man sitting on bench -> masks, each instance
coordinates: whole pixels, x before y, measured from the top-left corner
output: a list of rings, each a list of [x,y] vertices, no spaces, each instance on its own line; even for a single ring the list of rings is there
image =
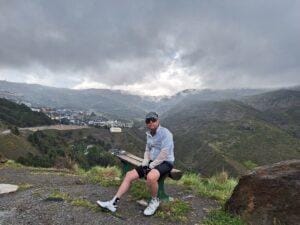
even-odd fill
[[[144,215],[149,216],[154,214],[160,203],[157,196],[158,192],[158,182],[159,178],[164,176],[172,170],[174,162],[174,148],[173,135],[168,129],[161,126],[159,120],[157,112],[151,112],[146,115],[145,123],[148,129],[150,130],[146,132],[147,137],[147,141],[144,154],[144,158],[141,166],[139,166],[132,170],[126,173],[126,175],[116,194],[111,201],[97,201],[97,203],[100,207],[105,208],[111,211],[111,212],[115,212],[117,208],[117,205],[122,195],[128,191],[130,187],[132,182],[140,178],[146,178],[146,183],[149,188],[152,197],[147,207],[144,211]]]

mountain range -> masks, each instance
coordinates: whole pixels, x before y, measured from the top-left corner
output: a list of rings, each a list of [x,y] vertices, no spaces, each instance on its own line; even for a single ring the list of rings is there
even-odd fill
[[[137,96],[118,91],[92,89],[88,90],[76,90],[53,88],[37,85],[12,83],[1,81],[0,86],[0,92],[10,98],[14,97],[23,101],[27,101],[36,106],[64,107],[90,110],[116,118],[138,119],[132,129],[121,136],[120,148],[126,146],[127,150],[142,155],[143,149],[131,148],[133,146],[141,146],[145,139],[143,118],[146,112],[152,110],[160,113],[162,125],[170,129],[174,136],[175,146],[176,167],[189,171],[196,171],[204,175],[210,175],[226,169],[232,176],[239,176],[247,170],[257,166],[276,162],[288,159],[300,159],[300,86],[282,89],[242,89],[220,90],[187,90],[180,92],[173,96],[158,99],[154,98]],[[130,136],[130,144],[126,142]]]
[[[226,100],[218,102],[187,102],[174,110],[167,112],[167,116],[164,120],[164,124],[173,131],[178,161],[183,168],[194,170],[204,174],[213,174],[218,171],[226,170],[233,174],[238,175],[244,173],[247,169],[251,169],[252,165],[263,165],[287,159],[300,158],[300,139],[293,133],[280,128],[274,121],[270,122],[265,118],[269,118],[266,113],[258,110],[242,102],[234,100]]]
[[[211,90],[207,89],[203,90],[190,89],[179,92],[175,95],[166,97],[154,97],[133,95],[127,92],[115,90],[101,89],[90,89],[78,90],[62,88],[56,88],[34,84],[16,83],[4,81],[0,81],[0,97],[22,102],[28,102],[34,107],[41,107],[64,108],[81,110],[92,111],[105,115],[109,118],[136,119],[143,119],[146,112],[149,111],[156,111],[161,114],[167,111],[176,105],[188,99],[195,99],[203,101],[212,101],[228,99],[239,99],[243,97],[266,92],[268,89],[242,89],[220,90]]]

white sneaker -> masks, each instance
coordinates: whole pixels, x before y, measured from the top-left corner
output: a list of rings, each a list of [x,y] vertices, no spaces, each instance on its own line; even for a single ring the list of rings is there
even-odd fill
[[[148,206],[144,211],[144,215],[147,216],[153,215],[157,209],[159,207],[160,203],[158,198],[152,198],[148,205]]]
[[[100,207],[105,208],[111,211],[111,212],[115,212],[117,208],[117,205],[113,204],[113,202],[111,201],[99,201],[98,199],[97,203]]]

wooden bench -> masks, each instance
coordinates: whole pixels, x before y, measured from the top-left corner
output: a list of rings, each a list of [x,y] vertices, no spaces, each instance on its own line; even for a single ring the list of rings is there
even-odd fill
[[[119,150],[113,149],[112,154],[116,156],[121,160],[123,167],[123,175],[124,175],[129,171],[142,164],[143,159],[123,150]],[[182,171],[173,168],[168,175],[161,177],[158,182],[159,186],[158,191],[158,196],[160,200],[161,200],[169,201],[173,199],[165,193],[164,182],[167,177],[168,177],[175,180],[179,180],[182,176]]]

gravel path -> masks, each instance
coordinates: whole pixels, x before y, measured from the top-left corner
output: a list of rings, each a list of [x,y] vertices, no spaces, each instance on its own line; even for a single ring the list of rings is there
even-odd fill
[[[20,185],[21,189],[14,193],[0,195],[0,225],[5,225],[12,224],[17,225],[22,224],[47,224],[51,225],[62,224],[66,225],[81,224],[91,225],[96,224],[120,224],[124,225],[131,224],[139,225],[162,224],[174,224],[174,222],[157,216],[147,217],[143,216],[144,207],[136,203],[129,194],[124,196],[120,202],[118,211],[114,214],[81,206],[74,206],[68,201],[64,201],[60,199],[48,199],[49,195],[56,191],[63,193],[67,193],[71,199],[82,199],[94,204],[99,199],[106,200],[112,197],[118,188],[114,187],[103,187],[99,185],[87,183],[80,177],[67,172],[52,171],[50,172],[33,170],[29,168],[18,168],[0,167],[0,183],[6,183]],[[185,190],[181,187],[173,185],[166,188],[167,193],[176,198],[189,202],[192,208],[188,216],[189,221],[184,223],[176,221],[176,224],[200,224],[209,209],[218,207],[218,203],[211,199],[196,197],[189,191]]]

